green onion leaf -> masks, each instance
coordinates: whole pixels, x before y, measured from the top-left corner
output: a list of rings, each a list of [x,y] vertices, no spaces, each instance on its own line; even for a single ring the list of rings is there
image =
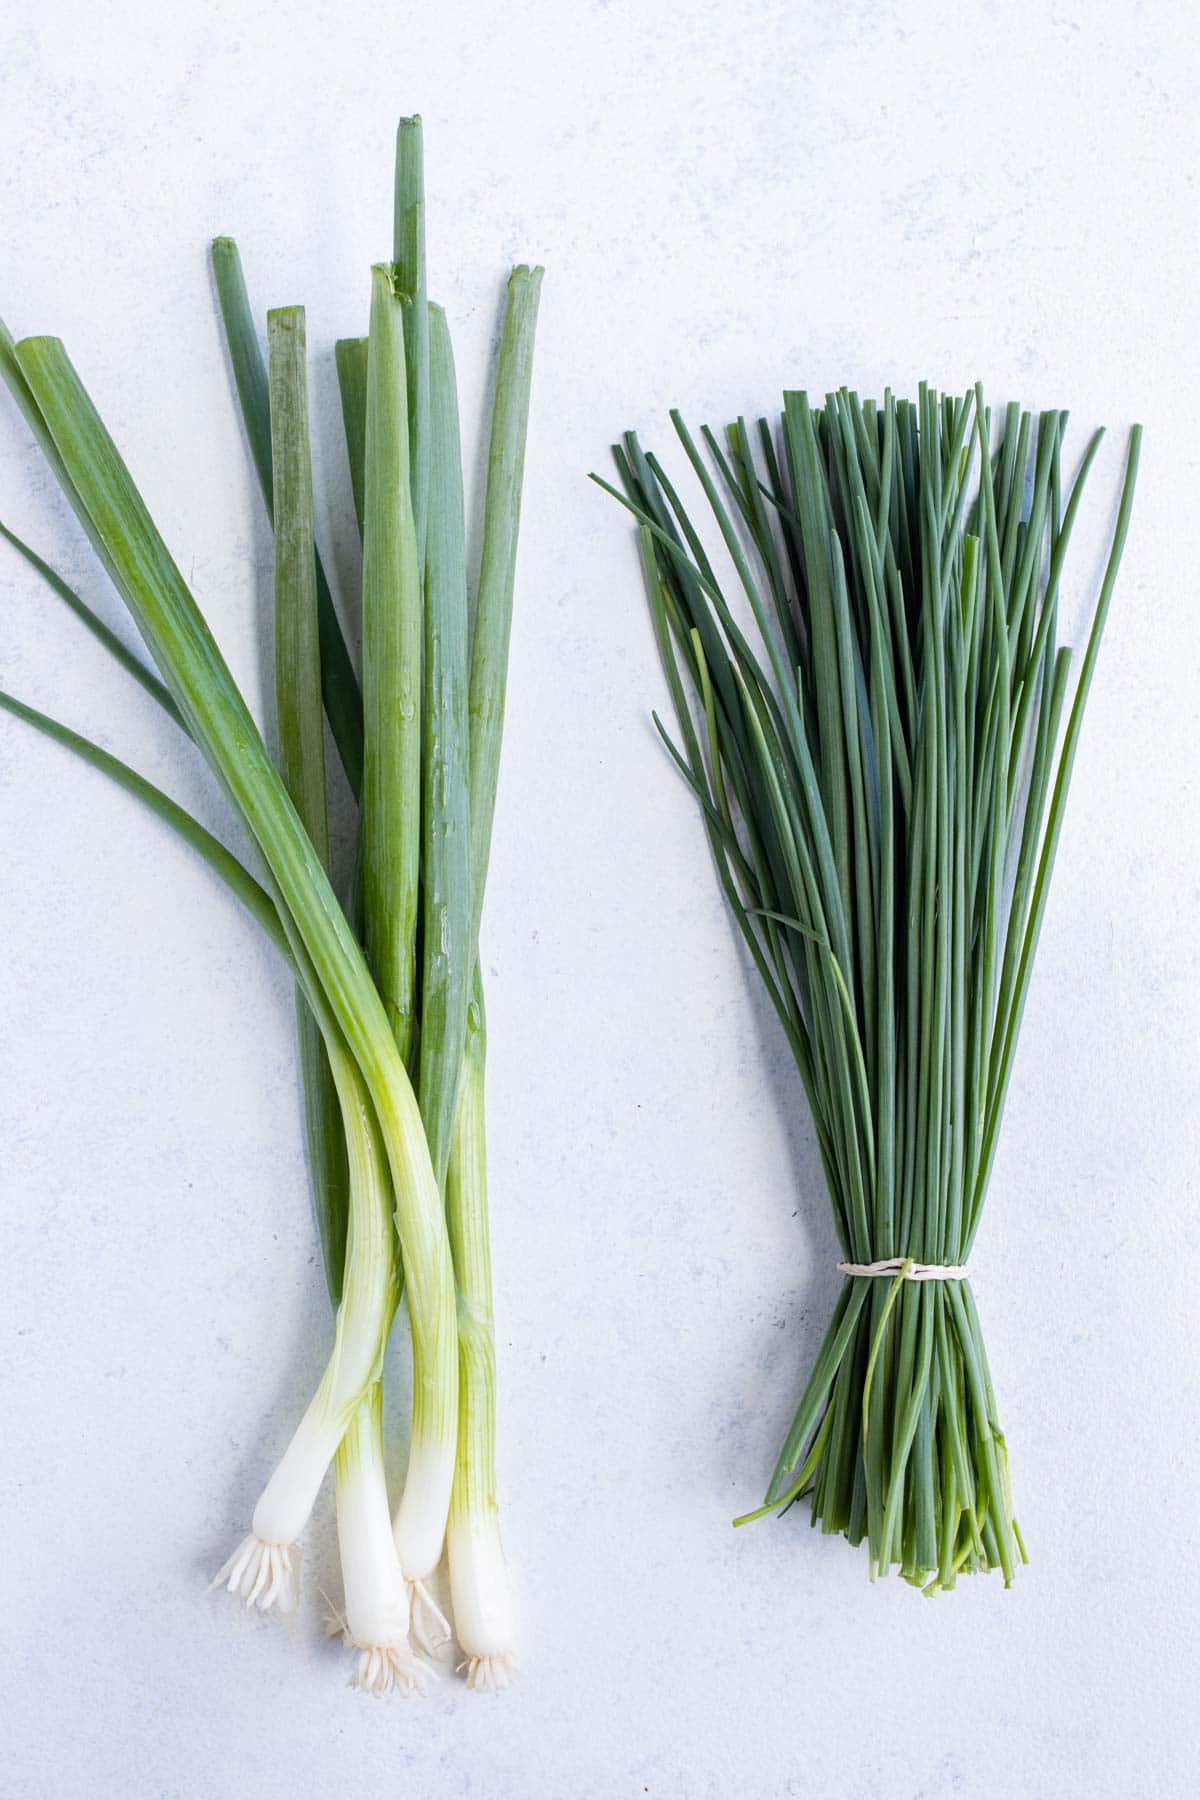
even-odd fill
[[[329,862],[320,655],[307,390],[305,315],[301,307],[277,309],[268,314],[269,384],[275,547],[275,638],[276,692],[281,774],[308,837],[327,870]],[[297,995],[297,1017],[310,1169],[327,1282],[334,1304],[340,1299],[346,1250],[349,1174],[340,1102],[321,1031],[302,995]]]
[[[430,305],[431,475],[425,572],[422,844],[423,848],[421,1026],[418,1094],[434,1171],[444,1185],[456,1112],[471,978],[475,959],[470,862],[468,699],[468,613],[462,466],[455,371],[448,326],[442,308]]]
[[[247,436],[269,516],[274,505],[268,376],[254,322],[237,246],[230,237],[215,238],[211,248],[213,269],[236,386]],[[362,702],[357,679],[319,555],[316,564],[324,705],[348,782],[357,798],[362,781]]]
[[[363,897],[367,954],[400,1054],[408,1061],[414,1044],[417,1000],[416,937],[420,871],[422,594],[410,486],[408,415],[403,309],[389,268],[380,264],[373,269],[365,442],[365,497],[363,559],[364,710]]]

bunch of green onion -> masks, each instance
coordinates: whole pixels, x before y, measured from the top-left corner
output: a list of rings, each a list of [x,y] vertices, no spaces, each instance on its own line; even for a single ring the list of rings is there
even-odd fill
[[[666,471],[631,433],[615,451],[623,492],[601,483],[635,514],[656,637],[679,726],[677,742],[658,726],[701,809],[722,889],[788,1041],[808,1099],[847,1277],[757,1517],[809,1494],[814,1524],[868,1546],[872,1575],[894,1568],[928,1591],[951,1588],[960,1572],[1000,1568],[1007,1586],[1025,1553],[1012,1508],[1006,1450],[966,1265],[979,1228],[1090,683],[1128,527],[1141,437],[1133,430],[1109,560],[1070,705],[1071,652],[1057,643],[1059,580],[1100,432],[1092,438],[1067,492],[1062,471],[1066,413],[1006,410],[996,430],[980,389],[956,399],[921,386],[918,401],[865,402],[843,389],[814,409],[802,392],[787,392],[778,439],[765,420],[702,433],[707,458],[677,414],[672,419],[740,591],[728,591]]]
[[[311,1174],[333,1318],[333,1344],[322,1380],[255,1507],[250,1531],[216,1579],[253,1606],[293,1610],[299,1590],[299,1540],[332,1462],[346,1609],[337,1623],[357,1653],[353,1682],[372,1693],[419,1689],[448,1626],[427,1585],[447,1545],[452,1608],[470,1685],[495,1692],[517,1672],[514,1610],[495,1503],[495,1367],[484,1138],[485,1021],[477,948],[497,782],[540,269],[513,269],[498,360],[478,580],[469,584],[455,371],[445,313],[426,296],[422,125],[403,119],[397,136],[394,257],[371,272],[369,335],[336,346],[347,448],[362,550],[362,690],[315,544],[303,308],[271,311],[265,363],[234,242],[216,240],[212,262],[245,427],[275,532],[275,655],[279,758],[274,762],[201,614],[61,342],[40,336],[16,343],[0,325],[0,369],[155,665],[130,652],[56,572],[4,526],[3,535],[201,750],[261,859],[255,875],[188,814],[110,753],[4,693],[0,704],[133,793],[209,863],[284,958],[295,978]],[[392,1518],[384,1472],[381,1387],[386,1345],[404,1285],[412,1340],[412,1424],[403,1494]],[[330,878],[325,721],[359,808],[355,865],[344,909]]]

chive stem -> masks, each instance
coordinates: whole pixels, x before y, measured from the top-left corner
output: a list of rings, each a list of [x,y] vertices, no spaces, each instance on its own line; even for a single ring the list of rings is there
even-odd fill
[[[765,422],[758,432],[765,480],[745,424],[695,440],[677,413],[671,415],[754,623],[744,627],[662,466],[629,434],[615,454],[620,486],[599,482],[635,516],[654,629],[679,728],[667,747],[699,802],[721,883],[782,1024],[813,1112],[838,1237],[854,1263],[896,1268],[892,1284],[848,1276],[764,1499],[740,1524],[810,1494],[814,1521],[867,1546],[871,1575],[892,1569],[932,1593],[973,1569],[998,1568],[1008,1584],[1024,1559],[978,1313],[966,1279],[913,1283],[913,1262],[962,1268],[978,1230],[1091,679],[1129,527],[1141,434],[1133,429],[1109,559],[1073,700],[1066,709],[1069,651],[1056,643],[1058,590],[1068,542],[1098,439],[1092,438],[1064,508],[1061,466],[1066,414],[1005,410],[996,447],[982,389],[952,398],[921,384],[917,399],[866,406],[844,388],[813,407],[803,393],[784,394],[781,457]]]

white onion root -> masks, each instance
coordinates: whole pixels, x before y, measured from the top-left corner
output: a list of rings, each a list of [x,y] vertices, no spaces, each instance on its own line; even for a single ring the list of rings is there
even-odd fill
[[[411,1634],[420,1649],[428,1656],[435,1656],[439,1649],[451,1641],[452,1635],[450,1624],[422,1580],[413,1580],[409,1582],[411,1617]]]
[[[505,1691],[513,1684],[520,1674],[519,1662],[512,1652],[496,1655],[472,1656],[458,1666],[461,1671],[466,1670],[466,1686],[477,1693],[498,1694]]]
[[[289,1614],[295,1611],[298,1602],[300,1573],[300,1553],[297,1545],[266,1542],[252,1532],[241,1543],[210,1584],[210,1590],[221,1587],[243,1599],[246,1605],[266,1612],[277,1606],[280,1613]]]
[[[358,1652],[349,1685],[356,1690],[381,1698],[395,1691],[408,1696],[427,1694],[429,1678],[437,1679],[436,1674],[414,1654],[407,1639],[394,1643],[365,1645],[356,1642],[343,1615],[332,1611],[326,1622],[327,1636],[340,1636],[345,1644]]]

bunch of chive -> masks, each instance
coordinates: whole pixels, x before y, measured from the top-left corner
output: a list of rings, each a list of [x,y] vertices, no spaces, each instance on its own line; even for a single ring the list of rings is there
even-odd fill
[[[110,753],[5,693],[0,704],[124,787],[202,856],[252,916],[294,972],[311,1171],[335,1334],[319,1387],[256,1506],[250,1532],[216,1578],[252,1605],[290,1611],[298,1599],[299,1538],[331,1461],[335,1465],[346,1640],[356,1649],[353,1683],[373,1693],[419,1689],[448,1626],[427,1585],[447,1545],[455,1629],[473,1688],[503,1689],[516,1671],[515,1620],[495,1501],[495,1372],[484,1144],[485,1027],[477,948],[497,781],[540,269],[516,268],[510,276],[494,403],[479,576],[469,592],[455,371],[445,314],[426,297],[422,125],[412,117],[397,132],[394,260],[372,270],[369,336],[336,347],[348,455],[363,552],[362,691],[315,544],[303,308],[270,312],[265,363],[234,243],[217,239],[212,262],[245,426],[275,531],[276,767],[195,603],[60,342],[0,334],[0,370],[143,639],[157,673],[128,651],[78,595],[6,526],[2,534],[203,752],[262,859],[257,877],[174,802]],[[380,1383],[403,1278],[413,1341],[412,1427],[404,1491],[392,1519],[384,1471]],[[331,884],[326,794],[325,719],[360,811],[355,867],[344,911]]]
[[[847,1276],[758,1516],[807,1495],[823,1530],[867,1542],[872,1575],[893,1569],[930,1592],[953,1587],[959,1572],[1000,1568],[1007,1586],[1025,1553],[1012,1509],[1006,1453],[974,1299],[963,1273],[980,1223],[1087,696],[1129,522],[1141,435],[1134,428],[1108,565],[1062,738],[1071,654],[1057,643],[1058,594],[1066,550],[1101,434],[1092,437],[1067,495],[1062,480],[1065,413],[1006,410],[997,435],[980,389],[956,399],[922,387],[917,402],[869,403],[842,389],[815,410],[802,392],[786,393],[779,443],[766,421],[730,426],[725,447],[705,429],[706,459],[677,413],[672,420],[742,592],[725,593],[701,536],[661,465],[630,433],[615,453],[623,490],[602,484],[636,516],[652,617],[680,732],[677,743],[658,727],[700,806],[723,891],[783,1028],[808,1099]]]

